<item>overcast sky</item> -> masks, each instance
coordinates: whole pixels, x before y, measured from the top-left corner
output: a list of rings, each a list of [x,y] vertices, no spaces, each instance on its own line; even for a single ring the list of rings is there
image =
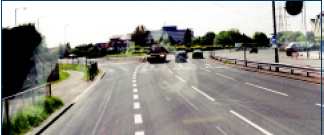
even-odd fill
[[[2,17],[3,27],[10,27],[14,26],[15,14],[15,9],[17,9],[17,23],[19,24],[31,22],[35,23],[39,22],[39,30],[45,38],[46,43],[48,47],[53,47],[65,41],[69,42],[74,46],[83,43],[89,43],[104,42],[108,41],[110,37],[117,35],[121,35],[133,32],[137,25],[142,24],[149,30],[155,30],[159,29],[164,25],[176,25],[180,28],[189,28],[193,29],[195,36],[204,34],[209,31],[218,32],[222,30],[227,30],[231,28],[236,28],[248,35],[252,35],[255,31],[260,31],[270,35],[272,31],[272,18],[271,1],[253,2],[242,1],[236,2],[217,1],[211,2],[185,2],[177,1],[179,2],[166,1],[162,2],[154,1],[135,2],[109,1],[102,1],[92,2],[88,1],[68,2],[59,1],[27,2],[15,2],[3,1],[3,10]],[[309,19],[320,13],[320,1],[315,2],[305,2],[306,7],[307,27],[310,31]],[[289,16],[288,23],[291,30],[303,30],[304,28],[301,22],[302,16]],[[282,4],[284,2],[279,2],[278,5]]]

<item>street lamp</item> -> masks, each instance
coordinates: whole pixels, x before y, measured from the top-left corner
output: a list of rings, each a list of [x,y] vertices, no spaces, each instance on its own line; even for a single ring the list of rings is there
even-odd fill
[[[19,9],[26,10],[28,8],[24,7],[20,7],[22,8],[15,8],[15,27],[17,24],[17,13]]]
[[[276,40],[277,36],[276,26],[276,22],[275,7],[275,0],[272,0],[272,9],[273,23],[273,38],[275,38],[275,40]],[[276,41],[275,41],[274,44],[276,45],[275,48],[275,63],[279,63],[278,48]],[[279,67],[276,67],[275,70],[277,72],[279,72]]]

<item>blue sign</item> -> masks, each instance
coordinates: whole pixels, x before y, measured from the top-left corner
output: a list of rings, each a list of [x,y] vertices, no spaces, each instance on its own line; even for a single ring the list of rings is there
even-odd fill
[[[271,43],[274,44],[278,43],[276,41],[276,36],[274,34],[271,39]]]

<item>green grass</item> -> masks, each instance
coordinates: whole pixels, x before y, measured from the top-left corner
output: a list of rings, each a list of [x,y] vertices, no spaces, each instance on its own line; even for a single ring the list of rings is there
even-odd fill
[[[232,64],[232,62],[228,60],[226,60],[222,63],[227,64]]]
[[[62,81],[68,79],[70,75],[69,73],[63,70],[59,70],[59,80],[54,81],[53,83],[57,83]]]
[[[42,123],[50,114],[64,105],[63,101],[57,97],[51,96],[53,97],[48,96],[44,98],[37,102],[37,104],[26,107],[14,114],[10,119],[10,135],[20,135],[25,133],[29,131],[31,128],[36,127]],[[4,123],[2,127],[2,131],[3,130],[8,127],[8,123]]]
[[[89,80],[88,70],[87,66],[86,66],[83,64],[61,64],[59,65],[60,67],[60,71],[63,70],[71,70],[81,72],[85,73],[84,74],[83,79],[88,80]],[[61,79],[61,73],[60,75],[60,81]],[[66,75],[63,75],[63,77],[66,77]]]

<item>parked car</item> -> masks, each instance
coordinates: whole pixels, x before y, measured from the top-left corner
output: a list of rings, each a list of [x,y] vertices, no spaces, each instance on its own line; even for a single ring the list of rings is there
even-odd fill
[[[188,62],[187,61],[188,56],[186,51],[179,51],[177,52],[176,53],[175,58],[175,62],[180,63]]]
[[[167,49],[162,46],[161,46],[157,44],[156,45],[152,45],[152,46],[149,50],[149,56],[147,57],[147,61],[151,63],[154,62],[166,62],[167,53],[168,53]]]
[[[195,59],[203,59],[204,58],[203,53],[203,51],[198,49],[196,51],[195,49],[192,53],[192,58]]]

